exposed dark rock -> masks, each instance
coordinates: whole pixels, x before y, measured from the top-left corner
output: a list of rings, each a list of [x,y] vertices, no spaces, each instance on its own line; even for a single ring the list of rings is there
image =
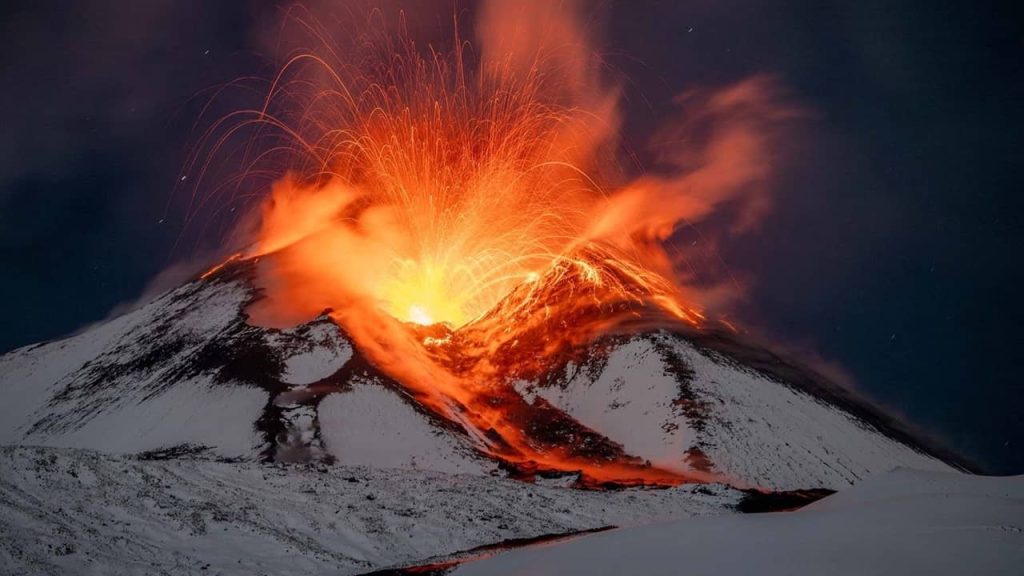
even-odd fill
[[[834,490],[818,488],[775,492],[764,492],[756,490],[745,490],[746,495],[736,507],[737,511],[744,513],[758,513],[792,511],[807,505],[835,493]]]

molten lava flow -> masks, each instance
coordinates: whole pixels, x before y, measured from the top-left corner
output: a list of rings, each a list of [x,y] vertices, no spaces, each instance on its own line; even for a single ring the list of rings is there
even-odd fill
[[[260,208],[255,241],[244,256],[260,257],[260,279],[265,297],[249,309],[254,321],[282,326],[306,320],[328,308],[368,358],[437,415],[461,424],[484,451],[521,470],[579,470],[591,482],[674,484],[700,478],[695,472],[650,466],[576,423],[563,422],[563,432],[575,443],[545,437],[534,419],[555,409],[527,402],[511,387],[513,379],[537,377],[574,348],[605,334],[681,322],[698,326],[704,317],[687,295],[664,244],[680,222],[696,222],[724,206],[743,217],[765,204],[757,193],[767,176],[766,150],[770,124],[791,114],[771,102],[772,82],[760,77],[711,95],[689,94],[682,129],[694,128],[690,139],[666,129],[667,138],[698,143],[685,151],[663,148],[659,174],[628,180],[615,162],[619,88],[603,78],[601,62],[590,49],[577,3],[520,3],[509,0],[487,2],[478,23],[478,53],[469,54],[457,37],[452,52],[424,51],[407,38],[396,42],[387,33],[365,35],[347,52],[325,41],[321,49],[293,53],[272,85],[265,103],[228,131],[256,124],[261,138],[278,135],[255,160],[244,160],[250,169],[280,156],[286,170]],[[319,40],[329,35],[307,24]]]
[[[222,262],[213,266],[204,272],[199,277],[199,279],[206,279],[212,276],[233,262],[241,258],[242,254],[237,252]]]

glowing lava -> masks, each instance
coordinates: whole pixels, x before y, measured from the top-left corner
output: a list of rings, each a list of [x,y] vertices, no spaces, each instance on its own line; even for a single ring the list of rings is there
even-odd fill
[[[236,113],[210,131],[216,151],[244,127],[257,126],[260,134],[245,148],[264,151],[243,161],[250,174],[286,170],[260,208],[254,243],[244,256],[261,256],[259,280],[265,296],[248,311],[255,322],[288,326],[328,310],[370,360],[437,415],[461,425],[484,452],[521,469],[578,470],[592,482],[673,484],[702,478],[698,473],[653,466],[623,453],[614,443],[592,450],[541,439],[532,418],[546,408],[528,404],[511,388],[511,378],[537,376],[573,348],[608,333],[677,322],[699,325],[703,315],[689,299],[664,244],[679,222],[695,222],[728,205],[738,219],[749,219],[765,206],[759,189],[768,175],[766,148],[772,123],[791,114],[771,102],[774,88],[766,78],[754,79],[713,94],[689,94],[683,123],[665,128],[670,139],[694,143],[686,150],[664,147],[660,173],[629,180],[616,162],[619,87],[605,78],[575,3],[492,1],[481,11],[475,52],[456,36],[451,52],[424,49],[405,37],[377,31],[360,36],[349,51],[327,42],[328,32],[303,22],[323,46],[295,53],[284,64],[261,109]],[[565,424],[576,439],[598,436],[577,425]],[[692,137],[682,139],[676,130],[693,129]]]

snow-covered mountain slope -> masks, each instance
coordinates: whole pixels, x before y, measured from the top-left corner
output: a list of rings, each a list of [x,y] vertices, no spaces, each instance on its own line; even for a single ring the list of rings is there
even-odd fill
[[[131,312],[65,340],[27,347],[0,357],[0,444],[71,447],[132,454],[155,451],[194,453],[197,449],[219,458],[280,462],[319,462],[480,474],[496,473],[496,463],[484,455],[463,430],[421,406],[405,389],[372,366],[327,315],[285,331],[248,325],[244,308],[259,295],[252,283],[252,262],[236,262],[206,279],[197,279]],[[716,333],[662,331],[608,337],[572,353],[543,377],[513,383],[531,411],[559,417],[542,435],[547,441],[571,443],[580,434],[665,468],[710,472],[735,484],[784,490],[819,487],[836,489],[900,465],[945,471],[953,460],[927,446],[867,404],[814,375],[771,354]],[[544,426],[544,418],[532,418],[531,425]]]
[[[562,409],[586,425],[623,444],[628,451],[665,467],[708,469],[750,485],[786,490],[812,486],[839,489],[870,475],[900,466],[939,470],[950,470],[948,465],[923,451],[886,435],[888,431],[794,385],[786,385],[721,354],[673,334],[663,332],[631,338],[611,346],[580,365],[566,365],[564,376],[539,384],[520,384],[524,394],[535,394]]]
[[[237,324],[239,309],[248,297],[245,288],[235,283],[191,284],[160,297],[146,306],[67,339],[19,349],[0,358],[0,389],[8,400],[0,406],[0,442],[88,447],[117,452],[135,452],[184,443],[208,444],[224,456],[242,456],[252,453],[259,445],[254,424],[266,402],[266,393],[256,387],[218,386],[216,374],[200,369],[201,357],[213,344],[231,351],[238,341],[252,338],[255,332]]]
[[[374,366],[328,313],[288,330],[250,325],[245,309],[259,297],[252,261],[239,261],[169,292],[135,310],[69,338],[19,349],[0,358],[0,574],[282,574],[357,573],[451,558],[451,554],[508,540],[740,511],[789,509],[898,466],[949,472],[959,460],[925,442],[856,395],[781,357],[715,330],[647,330],[613,333],[538,360],[547,333],[572,324],[534,325],[536,339],[487,341],[485,330],[449,333],[500,354],[502,370],[480,384],[480,404],[506,410],[536,455],[552,449],[586,456],[569,462],[602,467],[627,462],[631,472],[670,471],[670,477],[715,481],[659,490],[590,491],[576,468],[545,468],[532,461],[503,460],[480,442],[500,436],[492,427],[467,432],[464,421],[441,416],[410,389]],[[436,349],[438,362],[458,364],[460,348]]]
[[[10,400],[0,405],[0,443],[86,448],[116,453],[139,453],[185,446],[204,449],[221,458],[280,461],[339,460],[355,464],[420,467],[428,469],[488,472],[494,467],[469,446],[467,440],[414,408],[398,387],[388,385],[360,358],[354,358],[354,350],[342,331],[326,316],[285,331],[247,325],[244,307],[257,296],[242,268],[236,274],[192,282],[114,320],[67,339],[23,348],[0,357],[0,393]]]
[[[392,391],[368,381],[356,381],[346,393],[329,395],[319,406],[319,417],[322,432],[328,451],[342,459],[345,464],[388,468],[413,469],[423,467],[440,472],[484,474],[496,470],[494,463],[485,461],[467,448],[461,437],[433,424]]]
[[[1024,477],[989,478],[955,473],[938,473],[902,469],[872,479],[792,513],[729,515],[610,531],[581,537],[555,545],[517,550],[460,566],[451,572],[452,576],[584,575],[588,576],[641,573],[651,575],[694,575],[750,574],[792,576],[890,574],[932,576],[977,574],[1009,576],[1019,574],[1024,563]]]
[[[73,449],[4,447],[0,449],[0,575],[92,574],[149,575],[359,574],[391,566],[400,566],[507,540],[729,512],[744,494],[722,485],[680,486],[672,489],[601,492],[549,487],[504,478],[408,470],[403,472],[321,464],[285,465],[181,459],[149,460]]]

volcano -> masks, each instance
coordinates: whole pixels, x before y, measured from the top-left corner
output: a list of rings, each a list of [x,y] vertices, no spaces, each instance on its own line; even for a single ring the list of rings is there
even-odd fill
[[[486,545],[595,528],[728,511],[778,510],[797,506],[899,465],[942,472],[969,467],[847,389],[770,351],[750,345],[723,326],[655,323],[641,303],[600,312],[629,319],[598,335],[554,338],[594,312],[578,298],[519,331],[501,331],[485,316],[463,327],[403,325],[448,372],[475,375],[481,362],[490,366],[490,383],[470,399],[495,411],[495,428],[481,429],[470,402],[443,412],[433,400],[375,366],[329,313],[285,330],[252,325],[247,311],[263,297],[255,282],[259,259],[235,259],[132,311],[67,339],[18,349],[0,358],[0,387],[6,399],[0,409],[6,515],[21,521],[5,529],[29,539],[44,537],[25,527],[43,524],[51,546],[109,563],[121,557],[103,530],[82,531],[81,526],[125,521],[151,523],[159,536],[144,537],[130,557],[162,566],[187,558],[187,566],[228,565],[236,556],[181,548],[181,530],[199,539],[219,525],[257,550],[272,544],[322,568],[324,563],[356,573],[436,558]],[[520,299],[551,304],[573,283],[562,270],[557,284],[542,277],[498,304],[537,317]],[[7,548],[30,572],[64,565],[17,538]],[[268,556],[254,555],[239,565],[242,572],[276,565]],[[169,537],[174,552],[154,551]]]
[[[660,329],[606,334],[570,347],[546,332],[569,330],[588,309],[564,310],[506,343],[484,319],[454,332],[442,325],[410,328],[410,332],[431,342],[462,341],[491,348],[483,360],[493,365],[502,385],[491,385],[481,400],[503,412],[538,453],[564,452],[575,459],[561,469],[506,456],[486,445],[506,442],[495,429],[473,430],[456,415],[447,417],[369,361],[328,313],[290,329],[261,328],[248,323],[247,306],[261,297],[252,281],[257,261],[233,261],[118,318],[67,339],[18,349],[0,359],[4,402],[0,443],[78,448],[165,458],[203,455],[224,459],[270,463],[322,463],[534,478],[535,474],[568,477],[586,484],[587,470],[570,467],[575,461],[595,470],[620,464],[675,472],[688,481],[720,481],[740,487],[785,490],[808,488],[840,489],[872,474],[899,466],[941,470],[966,464],[917,436],[895,419],[813,371],[746,343],[723,327]],[[562,345],[547,366],[537,365],[538,348],[552,341]],[[444,347],[435,352],[455,370],[467,370],[464,358],[443,357]],[[544,294],[543,302],[557,301],[557,294]],[[629,316],[642,324],[642,313]]]
[[[508,458],[485,445],[504,442],[493,428],[474,432],[456,416],[447,417],[369,361],[328,313],[290,329],[263,328],[249,324],[246,308],[261,297],[253,282],[257,260],[234,261],[122,316],[70,338],[15,350],[0,359],[4,402],[0,443],[78,448],[167,458],[203,454],[216,458],[269,463],[321,463],[481,474],[572,476],[585,483],[586,471],[553,468]],[[569,330],[587,310],[573,307],[504,342],[485,318],[456,332],[443,325],[409,328],[428,343],[458,341],[490,349],[483,361],[493,365],[501,384],[489,387],[482,400],[506,413],[540,454],[561,450],[596,469],[622,462],[642,468],[673,470],[694,481],[724,481],[737,486],[784,490],[804,488],[839,489],[872,474],[902,465],[936,470],[967,467],[956,456],[916,436],[911,430],[858,396],[809,369],[743,341],[729,330],[712,326],[609,333],[572,346],[546,333]],[[561,346],[548,365],[537,365],[538,349],[553,341]],[[467,370],[464,357],[445,357],[443,347],[434,353],[455,370]],[[554,302],[559,296],[549,293],[537,301]],[[643,324],[643,314],[635,311],[629,318]]]
[[[445,417],[369,361],[328,314],[287,330],[249,325],[246,307],[260,296],[252,281],[257,261],[243,259],[179,287],[123,316],[65,340],[32,345],[7,354],[0,362],[4,397],[0,442],[166,457],[206,455],[235,460],[267,462],[315,462],[503,475],[529,479],[537,471],[550,476],[580,476],[581,470],[550,468],[502,457],[455,417]],[[723,327],[662,329],[600,336],[596,340],[559,349],[556,362],[540,367],[537,347],[549,341],[543,330],[570,330],[575,316],[589,312],[572,308],[506,343],[490,331],[486,319],[454,332],[443,326],[410,328],[422,337],[439,341],[459,339],[494,347],[483,360],[496,366],[503,385],[491,387],[484,401],[502,408],[539,452],[563,451],[597,468],[619,462],[675,470],[700,482],[711,479],[739,486],[784,490],[815,488],[838,489],[900,464],[936,470],[967,465],[916,436],[899,421],[809,369],[746,343]],[[482,436],[496,436],[496,429],[482,429]],[[546,294],[543,301],[557,301],[557,295]],[[460,370],[459,359],[445,358]]]

